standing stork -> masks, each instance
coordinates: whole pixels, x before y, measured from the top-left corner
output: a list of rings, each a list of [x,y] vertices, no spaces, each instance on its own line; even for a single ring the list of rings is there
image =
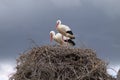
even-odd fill
[[[62,34],[62,35],[70,38],[71,39],[75,39],[75,37],[72,31],[69,26],[61,24],[61,21],[59,20],[57,20],[56,24],[56,28],[58,32]]]
[[[75,46],[75,42],[73,41],[69,38],[64,36],[60,33],[56,33],[56,35],[54,31],[50,31],[50,41],[52,42],[53,39],[55,41],[61,45],[66,45]]]

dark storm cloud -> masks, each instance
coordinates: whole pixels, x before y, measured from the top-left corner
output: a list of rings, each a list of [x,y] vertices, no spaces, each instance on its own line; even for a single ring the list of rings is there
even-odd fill
[[[83,47],[83,44],[87,45],[87,47],[95,49],[97,53],[98,57],[99,57],[110,62],[110,67],[115,68],[113,69],[118,70],[120,68],[119,64],[120,50],[120,36],[119,38],[120,30],[120,4],[119,6],[120,1],[118,0],[0,0],[0,70],[1,80],[8,80],[7,76],[10,72],[14,72],[14,69],[12,69],[15,63],[15,59],[19,56],[19,53],[23,53],[26,50],[30,49],[30,48],[33,44],[31,43],[33,42],[28,39],[33,39],[38,45],[45,44],[49,44],[49,31],[51,30],[55,30],[55,24],[57,19],[61,19],[63,23],[68,25],[72,28],[74,33],[75,33],[77,38],[76,39],[77,44],[81,44],[77,46]],[[6,72],[6,68],[8,68],[7,70]],[[109,72],[113,74],[115,73]]]
[[[1,0],[0,3],[0,52],[1,56],[0,57],[1,59],[5,59],[10,58],[10,59],[15,58],[19,55],[18,54],[22,52],[31,45],[31,43],[28,39],[32,38],[31,39],[35,40],[37,44],[48,44],[49,42],[49,32],[50,30],[54,30],[55,24],[57,19],[61,19],[63,23],[69,25],[73,30],[73,31],[79,39],[90,47],[96,49],[97,53],[100,57],[112,62],[116,62],[119,61],[120,51],[120,40],[119,36],[120,32],[119,33],[120,27],[120,16],[119,12],[120,10],[119,1],[117,0],[105,0],[107,1],[101,0],[78,0],[72,1],[66,0],[64,3],[64,0],[16,0],[10,0],[12,1],[6,0]]]

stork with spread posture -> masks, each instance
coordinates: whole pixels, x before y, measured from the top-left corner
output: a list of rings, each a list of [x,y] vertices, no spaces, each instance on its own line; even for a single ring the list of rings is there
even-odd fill
[[[69,27],[69,26],[61,24],[61,21],[59,20],[57,20],[56,27],[57,31],[62,34],[62,35],[70,38],[71,39],[75,39],[75,37],[72,31]]]
[[[55,32],[54,31],[50,31],[50,39],[51,43],[53,39],[54,40],[61,45],[66,45],[75,46],[75,42],[73,41],[69,38],[64,36],[60,33],[55,34]]]

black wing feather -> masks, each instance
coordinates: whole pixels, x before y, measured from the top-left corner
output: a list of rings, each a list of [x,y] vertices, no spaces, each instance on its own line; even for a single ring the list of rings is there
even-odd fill
[[[75,46],[75,42],[70,39],[66,40],[63,41],[70,43],[74,46]]]
[[[66,33],[68,33],[72,35],[73,35],[73,32],[71,31],[66,31]]]

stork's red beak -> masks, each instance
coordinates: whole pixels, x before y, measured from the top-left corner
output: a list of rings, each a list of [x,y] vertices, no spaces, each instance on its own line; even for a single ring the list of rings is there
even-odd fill
[[[56,25],[56,29],[59,24],[59,21]]]
[[[50,42],[52,42],[52,34],[50,34]]]

